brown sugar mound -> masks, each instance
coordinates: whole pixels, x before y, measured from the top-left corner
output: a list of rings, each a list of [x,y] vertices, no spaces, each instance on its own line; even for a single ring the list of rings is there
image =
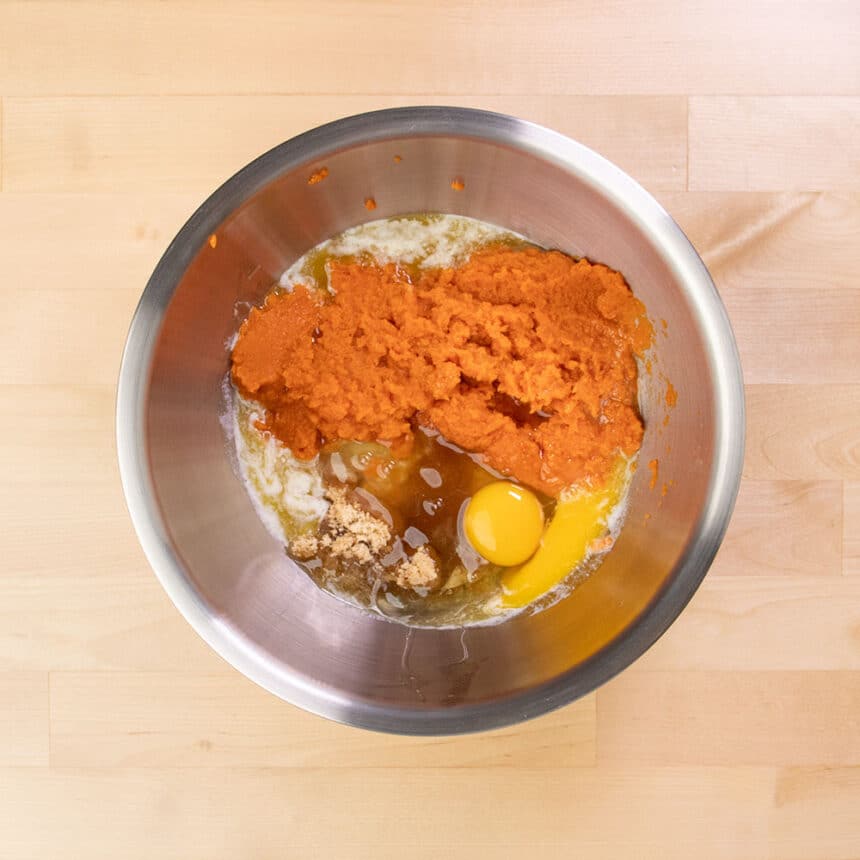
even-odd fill
[[[241,394],[258,401],[267,409],[266,427],[300,458],[311,459],[325,443],[338,440],[379,441],[391,446],[396,454],[410,450],[415,424],[436,429],[452,443],[483,456],[488,466],[551,495],[586,478],[598,482],[607,477],[620,451],[632,456],[641,444],[643,425],[637,409],[637,359],[651,343],[653,332],[642,305],[617,271],[554,251],[493,247],[477,252],[459,268],[426,270],[414,279],[398,266],[334,261],[330,266],[330,294],[303,287],[271,294],[262,308],[254,309],[242,326],[233,353],[232,377]]]
[[[391,531],[385,522],[349,502],[344,493],[338,490],[330,490],[327,495],[331,503],[323,521],[324,530],[322,536],[301,535],[290,544],[295,558],[306,559],[316,556],[322,550],[334,558],[363,563],[368,563],[378,558],[391,541]]]
[[[386,571],[381,562],[382,557],[391,547],[393,537],[389,526],[383,521],[350,501],[343,490],[331,489],[326,494],[331,503],[322,521],[320,534],[302,534],[290,541],[290,549],[293,556],[301,561],[316,558],[354,562],[371,566],[388,580],[405,589],[428,588],[439,583],[439,571],[435,560],[425,547],[419,547],[410,557],[401,551],[401,558],[396,567]]]

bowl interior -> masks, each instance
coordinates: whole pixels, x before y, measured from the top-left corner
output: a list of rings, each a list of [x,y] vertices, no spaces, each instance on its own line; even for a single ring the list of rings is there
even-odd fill
[[[269,153],[218,191],[192,219],[165,255],[143,298],[127,349],[120,394],[119,421],[124,480],[135,522],[161,580],[193,625],[229,660],[272,691],[321,714],[373,728],[415,732],[460,731],[513,722],[583,694],[633,660],[672,620],[697,586],[720,540],[736,490],[742,444],[742,400],[731,330],[704,268],[669,217],[631,180],[591,152],[555,134],[508,118],[437,116],[432,124],[408,123],[402,115],[318,130]],[[538,614],[525,613],[497,625],[464,629],[412,629],[370,616],[322,592],[289,559],[259,521],[240,481],[223,424],[227,345],[251,303],[258,303],[285,268],[309,248],[344,228],[376,218],[421,210],[465,214],[521,232],[535,242],[606,263],[623,272],[656,326],[652,371],[640,384],[646,432],[622,536],[599,570],[562,602]],[[666,426],[666,378],[679,394]],[[308,175],[325,165],[326,180],[309,186]],[[653,489],[647,463],[659,459],[659,478]],[[466,182],[461,192],[450,187],[455,176]],[[364,209],[368,195],[377,201],[374,213]]]

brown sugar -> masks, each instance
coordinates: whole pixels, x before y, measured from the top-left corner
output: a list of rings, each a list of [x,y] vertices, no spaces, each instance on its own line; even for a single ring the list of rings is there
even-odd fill
[[[319,548],[319,542],[316,535],[306,533],[293,538],[290,542],[289,546],[291,554],[296,558],[302,560],[310,559],[317,555]]]
[[[266,407],[265,427],[302,459],[311,459],[325,443],[346,440],[384,442],[398,457],[409,452],[417,424],[438,431],[451,443],[480,456],[492,468],[552,496],[581,480],[601,481],[608,477],[619,453],[634,455],[642,441],[643,425],[637,406],[637,358],[650,346],[653,332],[640,301],[633,296],[622,275],[605,266],[571,258],[559,252],[496,246],[478,252],[457,269],[431,269],[412,274],[398,266],[334,260],[329,267],[330,294],[300,286],[289,292],[275,293],[243,323],[233,354],[232,376],[241,393]]]
[[[321,531],[319,535],[307,534],[299,535],[290,542],[290,551],[295,558],[306,560],[322,554],[338,559],[367,563],[378,559],[391,542],[392,534],[386,523],[348,501],[343,491],[333,489],[326,493],[331,503],[320,525]]]
[[[425,547],[419,547],[410,558],[404,561],[397,567],[394,578],[398,586],[405,589],[428,588],[437,582],[439,574],[436,562]]]
[[[289,549],[294,558],[305,561],[316,557],[343,562],[355,562],[375,569],[389,581],[404,589],[430,588],[438,583],[439,573],[435,559],[425,547],[419,547],[411,556],[404,559],[392,570],[385,572],[381,561],[392,545],[392,532],[385,522],[349,501],[344,491],[332,489],[327,494],[332,503],[320,524],[320,534],[302,534],[291,540]]]
[[[322,545],[330,547],[333,557],[365,563],[379,556],[391,541],[391,531],[386,523],[348,501],[343,493],[330,490],[329,495],[332,501],[325,518],[325,524],[328,531],[321,539]]]

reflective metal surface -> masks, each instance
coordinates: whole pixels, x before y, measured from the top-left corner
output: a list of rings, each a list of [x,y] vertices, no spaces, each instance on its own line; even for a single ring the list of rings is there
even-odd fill
[[[645,191],[613,165],[563,136],[514,118],[464,109],[408,108],[360,115],[316,129],[274,149],[237,174],[207,200],[179,233],[152,274],[131,327],[120,376],[117,427],[121,473],[130,512],[146,554],[167,592],[198,633],[231,664],[273,693],[318,714],[371,729],[426,734],[482,730],[533,717],[585,694],[634,661],[665,631],[695,591],[720,544],[735,498],[742,466],[744,422],[742,378],[730,325],[707,271],[679,228]],[[221,422],[223,381],[228,368],[227,342],[241,321],[236,302],[257,303],[285,268],[310,247],[349,225],[415,210],[462,213],[519,231],[538,243],[601,261],[622,271],[656,323],[655,370],[643,385],[642,403],[647,429],[623,535],[600,569],[563,601],[540,614],[524,614],[494,626],[454,630],[411,629],[363,613],[319,590],[294,566],[262,526],[236,474]],[[677,405],[664,429],[665,389],[659,373],[669,377],[678,392]],[[659,458],[659,484],[651,491],[645,462]],[[326,181],[308,186],[308,175],[323,165],[330,171]],[[362,203],[371,194],[379,207],[369,214]],[[465,179],[465,191],[450,188],[453,177]]]

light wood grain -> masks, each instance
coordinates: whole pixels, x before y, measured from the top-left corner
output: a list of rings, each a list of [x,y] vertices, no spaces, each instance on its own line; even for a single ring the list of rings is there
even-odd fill
[[[122,493],[117,481],[118,471],[114,426],[115,392],[113,386],[33,384],[0,386],[0,457],[6,467],[4,477],[6,481],[18,485],[73,487],[85,484],[90,488],[99,486],[112,493]],[[66,505],[59,505],[55,517],[76,516]],[[23,415],[30,419],[25,433],[15,420]],[[63,432],[63,445],[55,445],[60,424]],[[14,516],[12,498],[5,500],[9,505],[5,515]],[[91,352],[94,356],[99,346],[94,345]]]
[[[29,765],[38,766],[48,764],[49,695],[48,690],[48,674],[43,672],[9,672],[4,669],[0,672],[0,767]]]
[[[0,570],[0,579],[11,576],[73,575],[82,570],[88,575],[109,575],[114,573],[146,571],[147,565],[130,524],[114,463],[100,469],[100,475],[85,474],[84,470],[61,470],[66,473],[75,472],[73,485],[53,478],[8,484],[7,491],[0,500],[0,515],[11,534],[5,545],[4,569]],[[38,536],[38,544],[34,544],[34,536]],[[21,500],[15,504],[16,494]]]
[[[713,574],[775,575],[801,574],[838,575],[842,574],[842,487],[839,482],[747,481],[742,485],[730,527],[713,568]]]
[[[647,14],[634,14],[628,6],[589,1],[569,6],[545,0],[525,6],[515,0],[477,0],[471,3],[441,0],[431,8],[414,0],[393,7],[385,2],[323,0],[315,3],[246,2],[240,6],[210,2],[136,2],[133,7],[87,2],[64,5],[24,0],[4,3],[4,25],[0,30],[0,76],[10,94],[258,92],[351,93],[373,91],[392,93],[461,92],[464,85],[478,93],[811,93],[859,93],[857,68],[850,60],[860,53],[857,6],[850,0],[830,0],[815,4],[735,4],[698,2],[682,8],[670,0],[648,3]]]
[[[759,191],[790,190],[860,190],[860,153],[856,144],[860,129],[860,98],[818,96],[812,97],[691,97],[689,103],[690,190]]]
[[[214,674],[171,672],[79,673],[59,672],[51,673],[51,764],[59,767],[114,766],[372,767],[384,760],[387,767],[474,767],[565,768],[595,764],[595,699],[592,695],[561,711],[533,721],[516,731],[500,730],[473,737],[407,738],[354,731],[286,706],[233,671]]]
[[[860,797],[860,768],[796,767],[782,770],[777,777],[774,799],[774,808],[769,818],[770,857],[777,860],[849,860],[857,855],[857,810]]]
[[[208,193],[254,157],[304,130],[342,116],[380,108],[415,104],[414,97],[374,95],[334,96],[264,96],[89,97],[71,98],[7,98],[5,112],[5,189],[12,191],[113,191],[145,188]],[[512,113],[552,126],[601,151],[655,189],[682,189],[686,183],[686,100],[675,97],[503,96],[443,96],[423,93],[420,103],[463,105]]]
[[[656,670],[797,671],[837,669],[860,670],[860,623],[857,608],[860,603],[860,578],[840,577],[750,576],[745,573],[734,576],[709,576],[679,619],[630,671]]]
[[[0,687],[0,856],[12,858],[294,858],[513,857],[681,860],[856,860],[860,853],[860,179],[860,5],[851,0],[788,4],[661,0],[640,7],[620,3],[492,0],[390,3],[386,0],[109,2],[0,2]],[[612,159],[655,194],[690,237],[711,270],[737,333],[746,376],[747,438],[744,478],[736,511],[713,570],[680,618],[644,657],[595,695],[531,723],[479,736],[436,739],[387,738],[332,724],[284,705],[237,674],[204,644],[174,608],[149,569],[125,511],[115,460],[114,399],[120,352],[138,296],[167,243],[208,192],[258,153],[319,122],[375,107],[420,103],[469,105],[518,114],[572,135]]]
[[[139,287],[105,290],[50,288],[21,291],[0,287],[0,302],[6,310],[0,317],[0,384],[99,385],[114,385],[125,339],[141,291]],[[39,337],[34,340],[33,331],[39,331]]]
[[[814,288],[783,290],[777,284],[767,288],[747,287],[722,289],[721,294],[731,317],[740,353],[746,383],[787,383],[810,384],[825,380],[831,383],[854,383],[860,381],[857,352],[860,341],[860,289],[844,289],[822,290]]]
[[[817,384],[789,385],[754,385],[746,387],[747,433],[744,477],[749,479],[784,478],[804,480],[829,479],[860,479],[860,384],[832,385],[823,373]]]
[[[141,290],[170,240],[201,202],[199,195],[173,192],[154,193],[144,190],[121,194],[17,193],[6,191],[0,195],[0,288],[19,290]]]
[[[686,859],[691,857],[757,860],[766,853],[768,818],[774,792],[775,772],[765,768],[628,768],[614,769],[518,769],[514,783],[508,768],[413,769],[407,779],[399,768],[279,769],[112,769],[0,770],[0,795],[16,797],[14,818],[11,805],[0,805],[0,833],[9,834],[4,845],[15,856],[46,856],[57,846],[56,832],[88,858],[182,858],[275,858],[326,855],[330,846],[339,846],[334,855],[355,858],[447,856],[453,858],[532,856],[564,859],[580,852],[601,858],[635,856]],[[44,809],[52,809],[51,828],[44,827]],[[607,807],[619,810],[615,821],[606,818]]]
[[[210,650],[177,612],[141,557],[137,570],[118,567],[113,575],[88,574],[86,559],[79,560],[76,571],[36,576],[29,573],[0,576],[0,665],[11,670],[84,670],[218,672],[225,668],[223,661]]]
[[[856,259],[856,237],[860,231],[860,194],[840,191],[811,193],[663,192],[659,197],[699,251],[721,290],[742,290],[747,288],[810,289],[822,290],[857,288],[860,282]]]
[[[622,764],[697,765],[860,765],[860,673],[844,671],[728,672],[726,671],[627,672],[598,690],[598,761]]]
[[[844,485],[844,508],[845,512],[843,529],[844,543],[844,573],[854,575],[860,575],[860,482],[846,481]]]

